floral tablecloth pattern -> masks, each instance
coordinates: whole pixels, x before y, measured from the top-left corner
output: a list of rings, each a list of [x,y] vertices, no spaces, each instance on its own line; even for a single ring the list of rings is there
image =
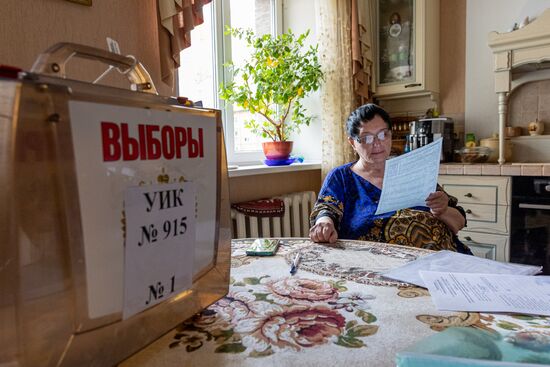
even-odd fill
[[[387,244],[357,241],[339,241],[334,245],[315,244],[305,239],[283,239],[275,257],[246,257],[245,250],[253,240],[233,240],[232,247],[231,281],[229,294],[199,314],[184,322],[173,331],[121,364],[127,366],[314,366],[324,365],[369,366],[394,366],[396,353],[409,347],[422,338],[446,329],[450,326],[467,326],[498,332],[513,330],[518,344],[533,334],[524,334],[534,330],[544,337],[550,328],[550,321],[546,318],[519,319],[506,315],[488,315],[468,312],[456,313],[437,311],[432,303],[427,290],[384,278],[380,273],[430,253],[430,251]],[[298,271],[293,277],[289,272],[291,262],[297,252],[301,254]]]

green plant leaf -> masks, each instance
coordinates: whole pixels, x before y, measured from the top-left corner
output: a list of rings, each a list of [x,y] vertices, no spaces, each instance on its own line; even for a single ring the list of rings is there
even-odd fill
[[[508,330],[520,330],[522,327],[520,325],[513,323],[505,321],[499,321],[498,323],[497,321],[497,326],[503,329]]]
[[[257,301],[267,301],[272,303],[271,301],[267,300],[267,295],[268,297],[269,293],[253,293],[256,298]]]
[[[346,280],[340,280],[336,281],[330,280],[327,282],[334,288],[340,292],[344,292],[348,290],[348,288],[343,285],[346,283]]]
[[[351,328],[347,331],[347,335],[351,336],[352,337],[365,337],[376,334],[380,326],[376,325],[358,325],[352,328]]]
[[[366,312],[362,310],[357,310],[359,311],[356,311],[355,315],[361,318],[365,323],[369,324],[374,322],[378,320],[377,319],[376,316],[368,312]]]
[[[537,317],[534,316],[526,315],[511,315],[512,317],[513,318],[521,320],[533,320]]]
[[[345,336],[339,336],[337,341],[335,344],[349,348],[360,348],[364,346],[365,344],[359,339],[353,337]]]
[[[231,343],[227,344],[223,344],[216,348],[214,352],[217,353],[241,353],[245,351],[246,349],[247,348],[242,345],[242,343]]]
[[[243,281],[244,283],[250,285],[256,285],[260,283],[261,278],[253,277],[247,277],[243,279]]]
[[[220,329],[216,329],[211,331],[212,338],[213,337],[216,341],[220,341],[220,340],[224,342],[228,340],[232,337],[234,333],[233,329],[226,330]]]
[[[250,57],[241,65],[237,66],[230,62],[224,65],[228,71],[233,73],[233,80],[220,86],[219,92],[220,98],[231,104],[235,104],[251,113],[260,112],[268,122],[261,130],[257,125],[248,124],[244,126],[256,134],[277,141],[285,141],[292,132],[298,133],[302,125],[309,125],[311,119],[299,101],[305,97],[310,91],[317,90],[324,78],[317,54],[318,45],[304,47],[304,40],[309,36],[309,30],[298,36],[294,35],[291,30],[279,36],[273,36],[269,34],[257,36],[250,30],[235,28],[226,28],[226,33],[245,41],[251,52]],[[270,107],[277,105],[277,109]]]

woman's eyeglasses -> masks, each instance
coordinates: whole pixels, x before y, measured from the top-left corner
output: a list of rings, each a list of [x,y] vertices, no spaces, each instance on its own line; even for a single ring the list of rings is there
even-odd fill
[[[391,135],[391,131],[387,129],[385,129],[380,131],[376,134],[368,134],[358,137],[355,139],[358,143],[370,145],[374,143],[375,138],[376,138],[380,141],[384,141],[385,139]]]

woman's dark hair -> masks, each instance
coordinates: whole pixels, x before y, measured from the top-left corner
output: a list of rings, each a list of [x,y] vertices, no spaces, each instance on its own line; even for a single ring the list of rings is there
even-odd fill
[[[359,131],[361,124],[371,121],[376,115],[380,116],[387,124],[389,129],[391,130],[392,126],[391,120],[387,112],[383,109],[377,105],[372,103],[369,103],[361,106],[351,113],[346,122],[346,131],[349,137],[358,137]]]

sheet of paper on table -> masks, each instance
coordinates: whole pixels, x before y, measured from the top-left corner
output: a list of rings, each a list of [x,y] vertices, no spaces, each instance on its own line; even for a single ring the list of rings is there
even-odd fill
[[[534,275],[541,272],[543,266],[537,266],[509,263],[500,262],[478,257],[444,250],[419,258],[404,265],[381,274],[384,276],[393,279],[417,285],[422,287],[426,287],[419,273],[420,270],[431,271],[441,271],[463,273],[511,274],[514,275]]]
[[[425,206],[425,201],[429,194],[436,190],[442,146],[442,140],[441,138],[432,143],[403,155],[387,160],[385,164],[385,168],[382,191],[378,206],[375,214],[381,214],[401,209],[419,206]]]
[[[454,311],[499,312],[510,312],[524,314],[550,316],[550,276],[537,276],[490,274],[477,274],[425,271],[420,271],[421,276],[429,291],[433,302],[439,310]]]

